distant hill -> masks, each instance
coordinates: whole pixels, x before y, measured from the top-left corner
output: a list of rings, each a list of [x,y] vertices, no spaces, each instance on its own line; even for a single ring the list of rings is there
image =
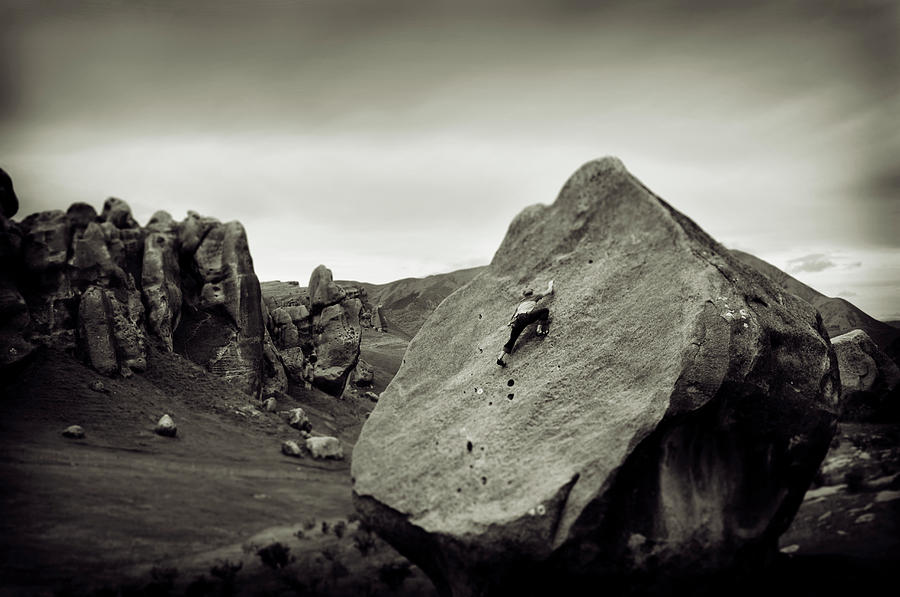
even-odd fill
[[[447,273],[428,276],[424,278],[407,278],[384,284],[373,284],[351,281],[337,281],[342,285],[356,285],[366,290],[370,304],[374,306],[381,305],[382,313],[389,331],[403,335],[410,339],[416,334],[433,310],[450,294],[474,278],[485,266],[480,266]]]
[[[900,355],[900,329],[887,323],[875,319],[844,299],[828,297],[801,282],[769,263],[750,254],[732,249],[732,254],[746,264],[751,266],[782,286],[787,290],[810,303],[819,310],[829,334],[832,338],[855,329],[862,329],[871,337],[876,344],[896,361]]]

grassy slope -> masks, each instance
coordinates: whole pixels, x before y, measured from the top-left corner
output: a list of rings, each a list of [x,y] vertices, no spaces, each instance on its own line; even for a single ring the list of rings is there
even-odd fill
[[[12,383],[3,387],[4,416],[0,420],[0,499],[3,503],[0,594],[27,594],[69,586],[77,593],[96,587],[148,582],[151,567],[178,568],[178,593],[221,559],[245,563],[237,578],[239,594],[270,594],[289,589],[286,577],[301,570],[307,584],[321,576],[318,588],[331,593],[355,594],[360,586],[385,588],[378,579],[379,566],[404,561],[382,542],[365,559],[351,544],[354,523],[342,539],[318,531],[300,539],[293,535],[308,520],[333,525],[351,515],[349,460],[355,438],[371,404],[367,401],[337,400],[315,391],[294,391],[295,399],[282,401],[279,410],[302,405],[311,416],[315,432],[341,436],[348,459],[339,462],[289,458],[280,454],[281,441],[299,436],[277,414],[258,412],[246,396],[177,355],[154,354],[150,372],[127,379],[104,379],[66,354],[46,350]],[[255,549],[276,540],[292,546],[298,561],[276,575],[261,564]],[[164,412],[172,415],[179,428],[175,439],[155,435],[153,425]],[[60,431],[72,424],[80,424],[87,432],[84,440],[64,439]],[[431,590],[418,571],[404,586],[417,592]],[[320,553],[340,554],[347,575],[332,574],[335,564]],[[101,379],[108,393],[92,391],[89,383]]]

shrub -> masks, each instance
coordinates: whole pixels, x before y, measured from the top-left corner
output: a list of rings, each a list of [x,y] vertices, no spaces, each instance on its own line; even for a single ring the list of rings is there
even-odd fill
[[[408,577],[412,575],[411,569],[411,563],[408,561],[401,561],[397,562],[393,562],[383,565],[379,570],[379,578],[392,590],[398,589]]]
[[[367,556],[376,546],[375,536],[369,531],[361,529],[354,533],[353,538],[354,545],[360,552],[362,556]]]
[[[329,530],[329,524],[328,522],[323,520],[321,526],[321,530],[322,534],[328,534]]]
[[[345,521],[341,520],[334,525],[333,530],[335,536],[339,538],[339,539],[343,537],[345,533],[347,525]]]
[[[257,554],[260,558],[263,564],[275,570],[284,568],[294,560],[290,555],[290,548],[279,542],[275,542],[258,550]]]
[[[228,560],[219,560],[216,565],[212,566],[210,570],[210,574],[221,581],[222,585],[222,594],[228,597],[234,594],[236,575],[242,569],[243,561],[233,564]]]
[[[186,597],[204,597],[213,593],[214,591],[214,583],[204,575],[201,575],[193,581],[186,587],[185,592]]]
[[[303,523],[304,529],[309,530],[313,529],[316,525],[316,521],[315,518],[307,518]]]

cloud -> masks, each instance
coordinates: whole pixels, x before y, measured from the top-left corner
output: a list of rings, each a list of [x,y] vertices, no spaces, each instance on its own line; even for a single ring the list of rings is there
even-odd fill
[[[820,272],[837,266],[833,260],[824,254],[816,253],[797,258],[792,259],[788,261],[788,273],[809,272]]]
[[[848,261],[846,256],[842,256],[838,254],[814,253],[803,256],[787,260],[787,269],[788,273],[798,273],[803,272],[812,273],[816,273],[834,269],[845,271],[859,268],[863,265],[861,261]]]

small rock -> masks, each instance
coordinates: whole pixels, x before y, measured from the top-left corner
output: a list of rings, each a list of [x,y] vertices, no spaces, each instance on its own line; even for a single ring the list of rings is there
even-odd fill
[[[277,401],[274,397],[270,397],[263,402],[263,407],[266,412],[274,412],[277,408]]]
[[[799,551],[800,547],[798,544],[791,544],[793,545],[786,546],[780,549],[780,552],[786,554],[791,554],[795,553]]]
[[[312,436],[310,432],[305,430],[301,430],[299,433],[300,436],[304,441]]]
[[[84,429],[78,425],[73,425],[66,428],[62,433],[63,436],[68,438],[75,439],[83,439],[85,435]]]
[[[105,388],[105,386],[101,380],[94,380],[89,384],[89,388],[96,392],[109,394],[109,390]]]
[[[327,436],[321,437],[311,437],[306,440],[306,447],[313,457],[317,459],[334,459],[339,460],[343,459],[343,452],[341,444],[338,438]]]
[[[287,440],[282,443],[281,449],[282,453],[289,456],[298,457],[302,458],[303,454],[301,449],[297,442],[293,440]]]
[[[378,402],[379,399],[379,395],[373,392],[369,391],[368,391],[364,393],[364,397],[368,398],[370,401],[374,402]]]
[[[820,522],[822,522],[828,519],[832,515],[832,511],[829,510],[823,514],[816,519]]]
[[[298,407],[287,411],[287,419],[290,426],[301,431],[309,431],[313,428],[305,411],[301,408]]]
[[[175,437],[177,432],[177,428],[171,416],[165,413],[159,420],[154,430],[157,434],[168,437]]]
[[[873,521],[875,519],[875,515],[871,513],[867,513],[859,516],[855,521],[856,524],[868,523]]]

